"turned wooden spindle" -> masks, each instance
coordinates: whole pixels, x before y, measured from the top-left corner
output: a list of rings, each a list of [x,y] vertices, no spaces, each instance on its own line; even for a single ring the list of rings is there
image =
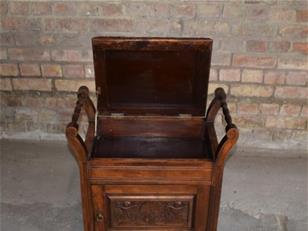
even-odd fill
[[[83,210],[84,226],[84,230],[89,231],[93,230],[92,222],[88,218],[93,216],[92,207],[88,199],[90,196],[90,188],[89,184],[87,180],[88,176],[87,171],[87,163],[92,147],[95,134],[95,115],[96,111],[93,103],[89,97],[89,90],[85,85],[79,88],[77,95],[78,99],[73,113],[71,122],[67,125],[66,130],[66,135],[69,147],[78,164],[80,173],[80,179]],[[85,141],[81,137],[78,133],[78,122],[82,108],[86,111],[89,123]]]

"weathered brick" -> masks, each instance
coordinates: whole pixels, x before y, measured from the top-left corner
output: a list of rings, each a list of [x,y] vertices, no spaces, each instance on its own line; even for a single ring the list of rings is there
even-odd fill
[[[123,14],[123,6],[121,4],[117,3],[102,3],[101,6],[100,11],[100,15],[101,15],[105,17],[111,17],[122,16]]]
[[[287,75],[286,79],[286,83],[289,85],[305,85],[308,79],[308,73],[303,71],[301,72],[296,72],[292,71],[294,72],[289,72]]]
[[[17,64],[1,63],[0,64],[0,76],[18,76],[19,73]]]
[[[178,19],[174,21],[170,21],[169,28],[170,26],[169,32],[170,30],[170,36],[172,36],[176,37],[182,35],[183,25],[181,19]]]
[[[219,80],[222,81],[232,81],[230,82],[236,81],[240,81],[240,69],[221,69],[219,73]]]
[[[31,13],[34,15],[50,15],[52,11],[51,4],[48,2],[32,2],[31,9]]]
[[[13,107],[22,106],[22,99],[26,98],[26,96],[21,97],[16,95],[10,94],[11,95],[1,94],[1,96],[0,105],[7,106],[13,108]],[[8,85],[9,89],[6,90],[12,90],[11,79],[9,78],[2,78],[5,82],[6,79],[8,82],[9,83],[5,83]],[[0,80],[1,82],[1,79]]]
[[[261,70],[256,70],[244,69],[242,72],[242,82],[260,83],[263,81],[263,71]]]
[[[233,57],[233,64],[234,66],[251,67],[257,67],[270,68],[275,66],[276,62],[275,58],[270,56],[253,56],[242,54],[234,54]]]
[[[55,35],[51,34],[43,34],[39,36],[38,41],[40,45],[46,46],[55,45],[57,41]]]
[[[243,84],[239,85],[232,85],[231,88],[231,95],[237,96],[254,97],[268,97],[272,96],[274,89],[273,91],[273,87],[269,86],[255,85],[250,85]]]
[[[130,19],[94,19],[90,21],[89,26],[90,31],[94,31],[101,32],[101,31],[108,32],[129,32],[133,30],[133,21]]]
[[[12,89],[11,80],[8,78],[0,78],[0,90],[7,91],[11,91]],[[2,99],[0,96],[1,100],[2,100]]]
[[[168,20],[169,21],[158,19],[160,20],[153,20],[147,19],[145,20],[140,20],[135,22],[135,25],[134,25],[137,31],[137,33],[146,34],[153,36],[158,36],[158,34],[161,34],[161,36],[166,34],[166,31],[170,31],[170,33],[174,33],[173,29],[174,30],[178,29],[174,27],[172,28],[171,22]]]
[[[300,58],[296,57],[296,58],[291,57],[287,57],[285,58],[279,58],[278,61],[278,68],[281,69],[292,69],[303,70],[307,70],[308,68],[308,63],[306,58]]]
[[[300,118],[282,117],[273,116],[269,116],[266,118],[265,127],[270,128],[278,128],[297,129],[305,129],[306,125],[306,121],[304,118]]]
[[[246,47],[247,51],[254,52],[265,52],[267,49],[267,42],[264,41],[250,40],[246,42]]]
[[[296,18],[297,22],[308,22],[308,10],[306,9],[302,10],[297,10],[296,13]]]
[[[199,25],[199,22],[197,20],[187,19],[188,20],[183,20],[181,21],[183,30],[182,33],[184,36],[188,37],[190,35],[196,35],[198,30],[199,33],[197,34],[202,34],[202,32],[205,33],[204,30],[199,29],[200,27],[204,29],[204,27]]]
[[[230,26],[229,24],[225,22],[221,22],[217,21],[214,25],[213,29],[211,30],[216,32],[215,33],[215,34],[220,35],[224,35],[229,34],[230,30]]]
[[[266,84],[281,85],[285,83],[286,76],[285,72],[281,71],[277,70],[279,71],[269,71],[265,72],[264,77],[264,83]]]
[[[3,46],[11,46],[15,44],[15,41],[13,36],[12,33],[1,33],[0,36],[0,44]]]
[[[262,114],[269,115],[277,115],[279,111],[279,106],[278,104],[270,103],[262,103],[260,106],[260,110]]]
[[[13,31],[11,30],[22,31],[30,31],[28,30],[40,31],[41,29],[41,20],[37,18],[33,18],[17,17],[7,16],[9,17],[3,17],[2,20],[2,27],[4,30],[8,30]]]
[[[82,2],[78,4],[77,12],[78,10],[78,15],[85,16],[98,16],[99,14],[100,9],[100,5],[95,2]]]
[[[218,70],[212,68],[210,69],[210,73],[209,80],[212,81],[217,81],[218,79]]]
[[[210,83],[209,86],[208,90],[208,94],[214,94],[215,90],[220,87],[224,89],[227,94],[229,90],[229,86],[225,84]]]
[[[41,66],[42,72],[42,76],[47,77],[62,77],[62,70],[60,65],[56,64],[42,64]]]
[[[292,104],[285,104],[281,106],[280,110],[280,114],[286,116],[298,116],[300,112],[301,108],[301,106],[300,105]]]
[[[277,52],[288,52],[290,48],[290,44],[292,44],[288,41],[275,41],[268,43],[270,44],[269,47],[270,51]]]
[[[30,120],[38,121],[38,111],[34,110],[36,109],[30,108],[17,108],[16,111],[16,120],[19,121],[25,121],[29,120],[32,121]]]
[[[246,12],[245,13],[246,18],[251,20],[251,19],[259,21],[266,20],[270,19],[269,18],[270,12],[271,14],[269,7],[265,4],[255,4],[257,5],[251,4],[253,5],[247,4],[245,8]]]
[[[237,104],[233,102],[228,102],[228,108],[231,114],[233,114],[237,113]]]
[[[60,48],[62,47],[66,49],[72,49],[76,48],[81,49],[88,49],[92,51],[92,39],[95,35],[92,34],[85,31],[83,32],[76,33],[72,33],[66,34],[68,33],[48,34],[49,35],[53,35],[54,42],[58,47],[55,48]],[[48,44],[51,46],[54,44]]]
[[[258,35],[259,37],[266,38],[271,37],[275,37],[277,33],[277,28],[275,24],[273,23],[244,23],[242,24],[233,26],[233,34],[236,36],[242,35],[243,36],[254,36]]]
[[[71,94],[73,95],[68,95],[64,98],[65,97],[61,97],[57,98],[55,103],[51,105],[53,105],[57,108],[61,108],[65,109],[69,108],[76,103],[76,98],[75,94]],[[46,100],[49,106],[51,103],[52,99],[54,99],[54,97],[51,97]],[[66,110],[62,110],[60,111],[64,113],[63,114],[67,112],[69,114],[67,114],[69,117],[70,112]],[[92,100],[94,100],[93,97]]]
[[[46,101],[44,97],[40,97],[29,95],[24,95],[26,96],[22,97],[21,101],[18,106],[28,107],[32,108],[39,107],[49,106],[46,103]]]
[[[25,90],[42,91],[50,91],[51,89],[51,80],[49,79],[31,78],[33,79],[27,78],[15,78],[17,79],[12,79],[13,83],[13,86],[15,90]]]
[[[0,60],[6,60],[7,58],[7,49],[5,48],[0,48]]]
[[[229,18],[233,19],[234,18],[236,19],[241,18],[245,15],[245,11],[243,10],[243,6],[240,4],[225,4],[223,10],[223,17],[225,18]]]
[[[308,28],[304,26],[298,25],[289,25],[285,26],[282,26],[280,30],[279,29],[279,33],[283,38],[298,39],[306,39],[308,35]]]
[[[29,2],[9,2],[9,10],[11,14],[21,15],[25,15],[29,14]]]
[[[171,6],[170,11],[171,17],[187,17],[185,18],[193,17],[195,14],[195,6],[192,4],[174,4],[176,5],[172,5],[172,8]]]
[[[264,121],[263,117],[262,117],[258,115],[252,115],[247,114],[243,115],[237,115],[233,116],[233,120],[235,124],[239,127],[252,128],[257,128],[264,127]]]
[[[34,47],[38,45],[38,39],[39,33],[32,31],[19,31],[14,33],[16,45],[22,47]]]
[[[52,11],[53,9],[53,14],[57,15],[66,16],[71,16],[76,15],[77,11],[76,4],[75,2],[56,2],[53,4]]]
[[[221,8],[222,8],[221,4],[198,4],[197,7],[197,16],[202,18],[206,18],[219,17],[221,12]]]
[[[55,31],[62,32],[71,32],[86,31],[88,27],[88,24],[86,19],[66,18],[62,18],[58,19],[54,18],[50,18],[45,20],[45,30],[51,32]]]
[[[56,61],[71,62],[88,62],[93,61],[92,55],[92,51],[86,51],[70,49],[58,50],[60,49],[51,51],[51,56],[52,60]]]
[[[188,34],[193,34],[197,37],[203,37],[211,35],[222,36],[226,36],[231,33],[230,32],[230,27],[231,27],[227,22],[219,21],[207,21],[203,19],[199,19],[195,20],[186,20],[182,23],[184,27],[183,29],[183,33],[188,36],[190,35]]]
[[[162,1],[160,2],[152,2],[146,1],[148,2],[130,2],[126,4],[125,5],[125,12],[128,17],[140,18],[144,19],[147,18],[151,18],[152,20],[160,18],[161,19],[165,19],[169,18],[169,6],[168,2],[164,3]]]
[[[38,120],[41,121],[48,121],[48,123],[55,123],[60,120],[58,118],[58,114],[55,110],[45,109],[44,111],[40,112]]]
[[[234,38],[235,39],[231,39],[229,38],[225,40],[223,40],[221,41],[221,45],[220,49],[223,51],[240,52],[244,52],[246,49],[245,43],[242,40]],[[216,50],[215,47],[214,50]],[[215,39],[214,42],[215,44]]]
[[[47,123],[46,126],[46,132],[49,133],[53,133],[58,134],[62,132],[65,128],[65,123]]]
[[[306,105],[305,104],[302,108],[300,116],[307,118],[308,118],[308,106]]]
[[[12,60],[23,61],[49,61],[50,59],[50,55],[48,50],[47,49],[29,48],[9,48],[8,51],[9,58]]]
[[[229,66],[231,61],[231,55],[230,53],[222,52],[214,52],[212,56],[212,60],[211,62],[213,66]]]
[[[79,50],[70,49],[67,49],[63,50],[53,50],[51,53],[52,60],[57,61],[73,62],[77,61],[81,61],[82,59],[82,52]]]
[[[238,110],[239,114],[258,114],[259,112],[259,105],[256,103],[238,103]]]
[[[6,1],[1,1],[0,4],[0,15],[2,15],[2,16],[7,14],[8,12],[8,2]]]
[[[308,53],[308,44],[307,42],[303,43],[305,42],[297,42],[293,43],[293,51],[294,51],[307,55]]]
[[[269,20],[272,21],[276,21],[280,23],[281,22],[291,22],[295,21],[296,15],[296,11],[294,9],[286,8],[271,8],[270,16]]]
[[[23,64],[19,64],[19,67],[21,76],[41,76],[40,68],[38,64],[22,63]]]
[[[282,98],[299,99],[307,99],[308,95],[308,92],[307,88],[301,87],[276,87],[275,93],[275,97],[278,98]]]
[[[79,87],[83,85],[87,86],[90,90],[91,92],[95,92],[95,84],[93,80],[55,80],[55,86],[58,91],[75,92],[79,89]]]
[[[79,64],[75,64],[70,65],[63,65],[63,75],[64,77],[75,78],[84,78],[85,76],[84,69],[83,65]]]

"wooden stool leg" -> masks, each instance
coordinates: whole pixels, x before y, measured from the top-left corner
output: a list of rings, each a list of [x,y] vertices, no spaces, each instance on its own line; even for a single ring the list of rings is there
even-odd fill
[[[90,187],[88,183],[87,166],[87,154],[85,146],[80,140],[81,138],[78,134],[76,128],[72,127],[67,127],[66,132],[66,134],[69,146],[77,162],[79,167],[80,177],[81,195],[82,203],[83,219],[84,227],[84,231],[91,231],[93,230],[91,221],[93,220],[92,207],[90,200]]]
[[[209,220],[208,224],[207,231],[216,231],[217,229],[218,220],[220,207],[221,192],[222,186],[223,170],[222,168],[218,168],[214,170],[213,182],[214,180],[213,184],[217,183],[211,187],[210,196],[211,199],[209,207]]]

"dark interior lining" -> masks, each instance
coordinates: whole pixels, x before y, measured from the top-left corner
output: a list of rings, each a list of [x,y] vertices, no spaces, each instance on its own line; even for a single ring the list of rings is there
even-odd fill
[[[150,137],[97,137],[93,147],[92,156],[94,158],[163,158],[177,158],[175,159],[184,158],[198,158],[202,159],[205,158],[209,158],[209,154],[208,147],[205,142],[201,139],[195,138],[190,138]]]

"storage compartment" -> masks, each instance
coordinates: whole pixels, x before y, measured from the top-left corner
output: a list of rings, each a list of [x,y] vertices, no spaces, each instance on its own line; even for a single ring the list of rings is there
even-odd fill
[[[134,230],[193,230],[195,225],[200,222],[205,222],[205,218],[207,207],[203,200],[208,198],[209,190],[202,191],[198,191],[198,186],[171,185],[109,185],[101,186],[95,185],[91,187],[94,200],[96,219],[96,225],[97,231],[101,231],[103,227],[107,230],[125,230],[129,231]],[[199,221],[196,215],[198,212],[204,214],[203,221]],[[203,207],[200,205],[203,201]]]

